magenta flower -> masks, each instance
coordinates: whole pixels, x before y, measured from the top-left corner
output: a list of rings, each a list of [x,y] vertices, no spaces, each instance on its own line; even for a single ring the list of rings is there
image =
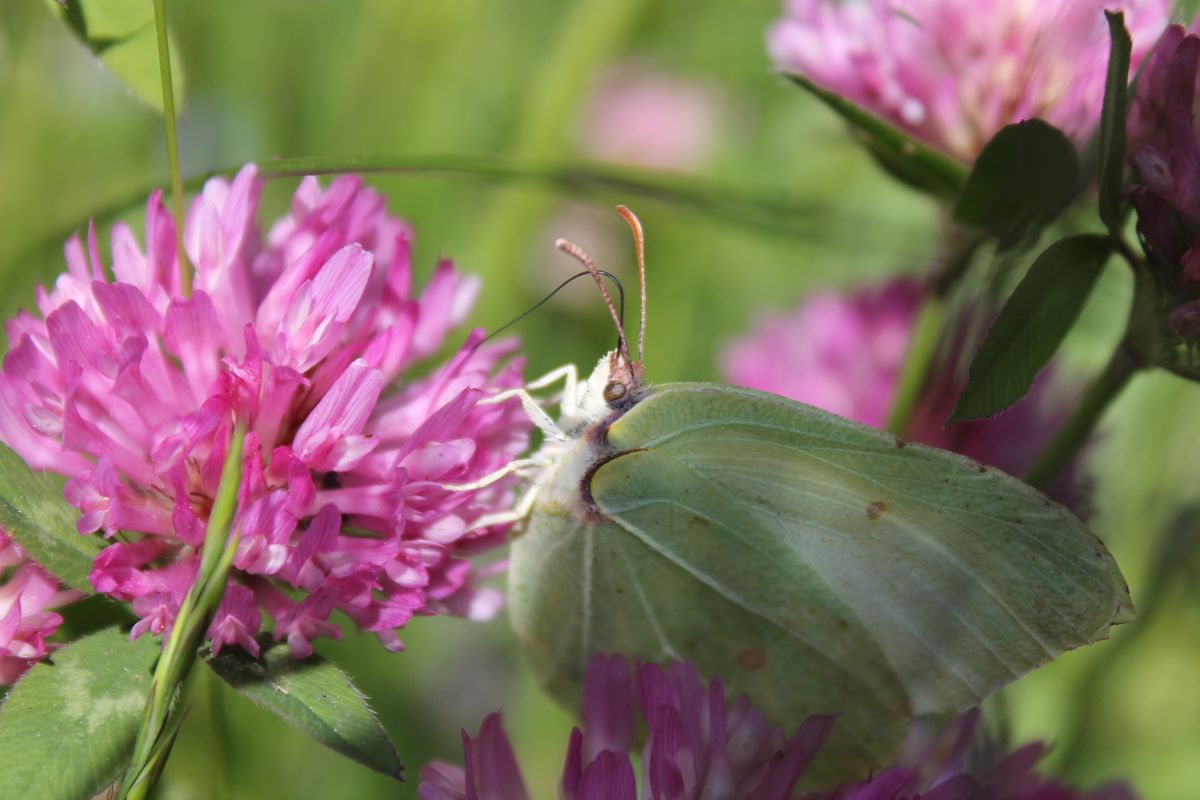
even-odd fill
[[[778,394],[875,427],[883,427],[897,389],[897,384],[923,293],[915,282],[898,280],[843,296],[831,293],[811,295],[794,312],[765,316],[750,334],[729,344],[722,355],[722,372],[729,383]],[[906,435],[917,441],[961,453],[1018,475],[1025,471],[1067,415],[1069,399],[1058,394],[1049,370],[1044,371],[1025,398],[993,418],[944,425],[967,378],[961,353],[950,353],[936,365],[937,379],[929,386],[914,410]],[[1064,501],[1073,500],[1069,475],[1051,493]]]
[[[727,345],[721,361],[725,380],[730,383],[782,395],[876,428],[885,425],[923,292],[915,282],[897,281],[849,295],[830,292],[811,294],[793,313],[766,315],[751,334]]]
[[[1190,113],[1181,114],[1177,104],[1181,99],[1180,94],[1188,91],[1186,84],[1188,77],[1195,83],[1195,69],[1190,62],[1194,56],[1187,54],[1194,44],[1184,46],[1185,39],[1194,39],[1200,20],[1199,16],[1190,26],[1190,31],[1178,23],[1167,27],[1154,45],[1137,76],[1135,91],[1129,105],[1127,124],[1129,154],[1135,156],[1147,145],[1151,145],[1160,153],[1172,146],[1168,139],[1183,134],[1188,127],[1195,128],[1196,122]],[[1179,122],[1179,129],[1172,133],[1172,128]],[[1190,125],[1183,125],[1185,118],[1190,121]],[[1179,147],[1181,142],[1175,141],[1174,146]]]
[[[583,729],[572,730],[560,788],[563,800],[638,800],[638,785],[628,752],[633,745],[636,707],[648,731],[642,754],[641,797],[647,800],[698,800],[710,798],[754,798],[758,800],[785,800],[832,728],[833,717],[815,716],[805,721],[789,739],[741,695],[730,707],[719,677],[704,685],[692,664],[673,662],[665,670],[651,663],[637,667],[635,688],[624,657],[596,655],[589,664],[583,687]],[[486,718],[476,738],[463,734],[465,769],[437,762],[421,768],[420,800],[520,800],[528,796],[509,743],[496,713]]]
[[[1178,338],[1195,341],[1200,335],[1200,220],[1200,138],[1194,109],[1200,72],[1200,36],[1177,25],[1168,28],[1155,48],[1139,81],[1129,117],[1130,151],[1138,181],[1128,191],[1138,217],[1137,226],[1161,295],[1160,304],[1167,309],[1166,325]]]
[[[422,767],[418,797],[423,800],[528,800],[528,794],[515,757],[498,713],[492,713],[484,719],[477,737],[472,738],[463,730],[462,737],[465,769],[438,762]]]
[[[581,129],[582,149],[587,155],[601,160],[655,169],[683,171],[696,169],[711,154],[716,142],[719,120],[727,104],[717,89],[695,81],[666,75],[630,65],[625,65],[613,69],[603,76],[586,106]]]
[[[1193,107],[1200,61],[1200,38],[1195,34],[1186,34],[1182,26],[1172,25],[1164,34],[1154,49],[1144,74],[1140,76],[1129,119],[1131,160],[1143,185],[1132,196],[1139,211],[1154,217],[1160,207],[1179,213],[1185,224],[1194,229],[1200,226],[1200,192],[1196,188],[1200,178],[1200,146]],[[1162,245],[1165,231],[1143,228],[1143,233],[1151,235],[1150,245]],[[1174,246],[1191,243],[1181,238]]]
[[[979,732],[979,710],[973,709],[938,728],[922,721],[915,722],[895,765],[863,781],[844,784],[832,790],[805,795],[805,800],[1136,800],[1137,794],[1124,782],[1114,782],[1090,791],[1073,790],[1055,778],[1037,774],[1032,770],[1047,751],[1045,744],[1035,742],[1009,752]]]
[[[583,686],[582,728],[572,729],[558,796],[565,800],[703,800],[786,800],[797,796],[794,787],[836,724],[835,717],[815,715],[804,721],[790,738],[767,720],[743,695],[728,706],[721,679],[715,677],[705,687],[691,663],[672,662],[664,669],[648,663],[638,666],[634,688],[625,657],[595,655],[589,663]],[[808,800],[1135,800],[1134,792],[1122,783],[1081,794],[1032,770],[1046,749],[1036,742],[1009,753],[979,735],[977,708],[938,728],[924,722],[915,723],[896,764],[865,780],[801,795]],[[463,731],[464,768],[437,762],[421,768],[420,800],[525,800],[529,795],[498,714],[488,715],[474,739]],[[634,742],[637,709],[647,730],[638,782],[629,755]]]
[[[1090,136],[1100,116],[1109,47],[1104,10],[1122,10],[1133,39],[1132,65],[1135,70],[1169,20],[1170,4],[1165,0],[1046,0],[1039,2],[988,0],[787,0],[785,16],[770,28],[767,47],[778,69],[800,74],[876,114],[925,143],[961,161],[971,163],[988,140],[1004,125],[1036,117],[1055,125],[1081,146]]]
[[[52,635],[63,621],[60,615],[51,610],[73,601],[82,596],[78,591],[60,589],[58,581],[25,555],[24,551],[0,528],[0,685],[11,685],[31,666],[53,649],[45,640]]]
[[[40,316],[23,312],[7,324],[11,346],[0,376],[0,437],[33,466],[67,475],[66,500],[80,510],[79,533],[124,534],[99,554],[89,575],[95,590],[130,603],[140,619],[132,636],[168,630],[195,575],[207,516],[235,421],[246,423],[245,468],[234,527],[240,537],[230,584],[209,631],[214,651],[234,642],[255,655],[264,614],[297,658],[309,655],[313,637],[342,635],[328,616],[337,609],[393,650],[401,647],[395,632],[415,613],[453,612],[479,618],[497,609],[499,593],[473,585],[467,554],[502,541],[503,528],[476,524],[484,515],[509,505],[512,484],[503,481],[472,492],[452,489],[499,469],[525,448],[528,425],[517,406],[477,404],[487,393],[521,384],[512,341],[484,345],[477,329],[444,365],[420,366],[466,316],[479,284],[441,262],[421,293],[412,292],[409,226],[385,213],[383,197],[351,177],[338,178],[324,191],[313,177],[301,181],[287,214],[263,235],[254,219],[262,183],[249,165],[232,181],[211,179],[193,203],[184,230],[187,253],[197,272],[192,296],[181,296],[173,220],[154,193],[148,202],[144,251],[127,226],[113,227],[110,279],[90,229],[86,249],[77,236],[66,244],[67,272],[37,298]]]

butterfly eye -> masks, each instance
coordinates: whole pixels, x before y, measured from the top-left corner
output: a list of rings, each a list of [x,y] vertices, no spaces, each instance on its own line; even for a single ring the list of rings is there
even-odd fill
[[[612,381],[607,384],[603,391],[603,397],[607,402],[611,403],[621,399],[627,393],[627,388],[624,383],[617,381]]]

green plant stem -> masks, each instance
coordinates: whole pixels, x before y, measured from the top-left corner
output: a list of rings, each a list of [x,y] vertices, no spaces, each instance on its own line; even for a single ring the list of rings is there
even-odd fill
[[[926,294],[913,329],[912,339],[906,354],[885,428],[895,435],[904,436],[914,410],[926,383],[926,378],[943,336],[946,323],[947,301],[950,292],[965,273],[975,253],[985,240],[977,232],[960,227],[947,219],[943,224],[943,238],[939,268],[930,280]]]
[[[190,295],[192,270],[184,246],[184,191],[179,159],[176,115],[168,33],[164,0],[153,0],[160,78],[162,88],[168,167],[175,221],[175,235],[180,274],[181,291],[184,297]]]
[[[1040,454],[1034,464],[1022,477],[1027,483],[1041,490],[1046,490],[1061,473],[1093,431],[1111,402],[1117,397],[1133,375],[1141,366],[1139,360],[1135,359],[1126,340],[1121,341],[1105,369],[1090,386],[1075,411]]]
[[[925,297],[913,330],[912,339],[905,357],[886,427],[889,432],[899,436],[904,435],[925,383],[925,379],[937,349],[946,317],[946,300],[941,294],[931,293]]]
[[[120,797],[130,800],[141,800],[148,797],[170,751],[168,737],[172,740],[178,730],[171,717],[174,701],[180,686],[197,657],[197,651],[209,621],[221,599],[238,542],[238,535],[229,536],[242,474],[242,459],[245,431],[240,423],[234,430],[223,466],[219,486],[209,518],[196,579],[181,605],[155,669],[145,715],[124,780]]]
[[[834,212],[810,202],[798,202],[786,196],[758,192],[750,193],[713,180],[566,159],[549,161],[466,155],[443,155],[372,154],[355,156],[324,156],[275,159],[257,164],[261,176],[275,178],[354,173],[426,175],[447,178],[463,177],[496,184],[521,183],[542,184],[560,192],[637,196],[682,208],[718,220],[767,233],[808,239],[829,234],[829,224]],[[71,212],[71,222],[56,228],[0,266],[0,272],[16,270],[50,251],[60,252],[62,243],[77,229],[77,218],[91,217],[98,225],[112,220],[142,202],[157,183],[152,183],[121,195],[85,213]],[[230,166],[190,175],[183,180],[184,190],[197,190],[209,179],[216,176],[233,177],[241,166]]]

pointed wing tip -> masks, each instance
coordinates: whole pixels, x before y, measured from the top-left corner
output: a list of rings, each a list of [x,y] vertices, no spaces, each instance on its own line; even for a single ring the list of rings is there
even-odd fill
[[[1136,620],[1136,612],[1129,594],[1127,592],[1124,596],[1118,603],[1117,608],[1111,621],[1110,625],[1128,624]]]

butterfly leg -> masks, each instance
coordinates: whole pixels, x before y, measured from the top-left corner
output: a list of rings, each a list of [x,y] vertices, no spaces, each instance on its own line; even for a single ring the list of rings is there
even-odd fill
[[[550,386],[561,380],[565,385],[559,402],[563,415],[571,415],[577,411],[579,383],[577,368],[572,363],[558,368],[532,381],[521,388],[504,391],[479,401],[482,404],[494,404],[502,402],[513,397],[519,397],[529,417],[543,432],[556,438],[562,438],[561,433],[545,413],[528,392]],[[553,427],[554,433],[546,426],[547,421]]]
[[[530,382],[522,388],[507,390],[479,401],[480,404],[496,404],[515,397],[519,399],[526,414],[548,439],[563,441],[568,438],[553,420],[531,395],[529,391],[548,387],[561,380],[564,386],[559,405],[566,416],[577,412],[579,387],[578,373],[575,365],[569,364],[558,368]],[[516,522],[529,515],[537,494],[537,485],[529,487],[515,506],[508,511],[485,514],[470,524],[467,531]],[[511,474],[527,474],[530,469],[543,467],[545,463],[535,457],[515,460],[497,470],[473,482],[464,484],[441,484],[442,488],[452,491],[467,491],[485,487]]]
[[[527,471],[529,467],[539,466],[541,463],[532,458],[515,459],[504,466],[472,482],[459,484],[437,484],[441,488],[448,491],[471,491],[483,488],[492,484],[511,474]]]
[[[537,486],[535,485],[529,488],[514,507],[508,511],[488,513],[483,515],[471,523],[465,531],[468,532],[494,526],[515,523],[524,519],[531,513],[537,494]]]
[[[566,364],[551,371],[527,384],[525,388],[533,390],[547,387],[560,380],[564,381],[564,392],[574,389],[578,382],[577,367],[573,364]]]
[[[534,425],[538,427],[548,439],[563,440],[567,437],[554,421],[529,393],[524,387],[500,392],[495,395],[480,400],[478,404],[496,404],[515,397],[519,399],[526,414]]]
[[[560,406],[562,414],[568,416],[575,414],[578,409],[578,395],[579,383],[577,367],[573,364],[567,364],[544,375],[528,384],[525,389],[534,390],[551,386],[559,380],[563,380],[563,389],[560,399]]]

